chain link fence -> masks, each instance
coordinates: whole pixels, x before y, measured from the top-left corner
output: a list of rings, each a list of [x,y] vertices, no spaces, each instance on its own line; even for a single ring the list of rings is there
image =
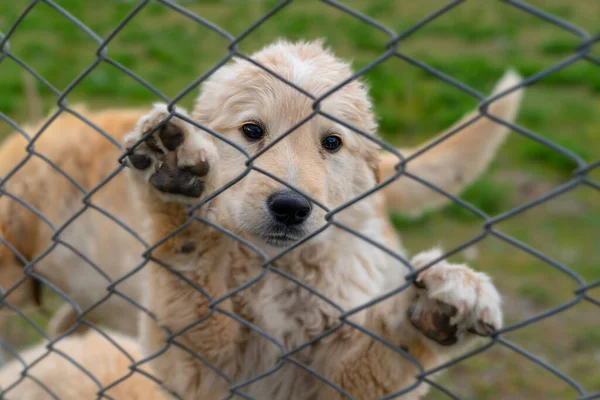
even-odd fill
[[[86,319],[87,313],[112,296],[120,296],[152,317],[144,306],[121,291],[118,286],[154,261],[170,271],[170,266],[153,256],[153,250],[194,221],[210,223],[195,215],[194,211],[216,196],[221,194],[252,170],[264,174],[308,198],[325,210],[327,225],[271,258],[253,244],[220,226],[213,226],[224,234],[236,238],[262,258],[263,271],[250,281],[218,298],[212,298],[201,286],[196,289],[211,300],[208,318],[218,313],[225,315],[270,340],[281,349],[281,360],[272,368],[243,382],[234,382],[226,374],[215,371],[230,384],[230,398],[251,398],[243,392],[246,386],[270,375],[289,363],[295,364],[337,390],[348,399],[353,397],[318,372],[294,358],[298,350],[316,343],[344,326],[350,326],[388,344],[390,352],[396,351],[418,364],[410,354],[351,320],[351,316],[401,292],[412,285],[417,274],[434,263],[415,270],[403,256],[395,254],[367,236],[335,220],[335,215],[402,176],[414,180],[443,195],[481,218],[481,233],[444,254],[442,258],[450,257],[489,236],[493,236],[543,261],[575,282],[577,287],[571,300],[495,332],[488,343],[431,370],[424,370],[421,366],[413,384],[383,398],[400,398],[425,383],[449,398],[461,398],[431,379],[432,375],[495,346],[503,346],[546,369],[579,393],[579,400],[600,398],[600,392],[590,393],[574,378],[506,338],[506,334],[562,312],[582,302],[600,306],[600,300],[592,296],[591,290],[600,286],[600,280],[587,281],[569,267],[497,228],[497,224],[583,185],[600,191],[600,183],[589,177],[589,173],[600,164],[600,160],[589,164],[575,153],[531,130],[488,113],[489,104],[523,87],[532,85],[547,76],[576,63],[590,63],[600,66],[600,59],[592,54],[592,47],[600,38],[562,19],[522,1],[514,0],[499,1],[506,7],[512,7],[541,19],[577,37],[580,43],[572,54],[551,66],[527,77],[520,85],[489,98],[451,76],[404,53],[401,46],[404,40],[439,17],[461,6],[462,0],[452,1],[404,31],[399,32],[340,2],[324,0],[323,2],[383,32],[390,38],[380,56],[320,97],[316,97],[263,66],[238,49],[238,45],[275,14],[290,4],[291,0],[280,2],[241,34],[235,36],[175,1],[156,0],[172,10],[215,32],[228,42],[228,54],[174,97],[168,97],[134,72],[108,56],[107,49],[121,31],[151,0],[142,1],[133,7],[128,15],[105,37],[100,36],[58,4],[51,0],[37,0],[31,2],[11,28],[2,34],[0,62],[9,59],[15,62],[55,95],[58,108],[32,136],[5,114],[0,113],[0,118],[27,139],[27,156],[0,180],[0,194],[26,207],[53,231],[50,247],[32,259],[28,259],[1,236],[0,241],[23,263],[25,275],[14,286],[2,289],[0,306],[21,316],[48,341],[46,353],[30,364],[23,362],[21,376],[12,386],[1,388],[0,397],[10,394],[11,388],[23,379],[36,379],[27,373],[33,365],[42,362],[55,348],[56,343],[64,339],[67,333],[53,338],[28,314],[8,300],[10,294],[26,282],[35,281],[49,288],[78,311],[77,325],[86,325],[113,341],[101,328]],[[266,71],[311,99],[314,111],[282,135],[287,137],[317,114],[349,128],[398,156],[396,174],[347,204],[331,209],[272,174],[253,165],[254,161],[278,142],[271,143],[253,156],[238,148],[247,155],[246,172],[189,210],[189,221],[157,243],[147,243],[140,234],[111,213],[95,204],[92,197],[126,167],[115,160],[115,170],[94,188],[87,190],[47,156],[36,150],[36,144],[49,124],[63,114],[70,114],[84,121],[115,146],[121,148],[121,143],[69,105],[66,98],[98,66],[106,63],[128,75],[168,104],[172,116],[180,117],[223,140],[228,140],[175,112],[173,106],[234,57],[243,59]],[[491,216],[466,202],[404,169],[414,159],[473,123],[480,118],[489,118],[508,127],[515,133],[546,146],[572,160],[578,166],[570,180],[534,199],[498,215]],[[321,110],[320,103],[331,94],[387,60],[395,58],[410,63],[471,96],[479,102],[479,114],[415,154],[406,157],[384,141],[374,137]],[[405,284],[355,309],[344,310],[316,290],[287,273],[273,267],[273,263],[331,225],[351,233],[386,252],[407,265],[411,272]],[[119,225],[146,247],[143,264],[131,266],[130,272],[116,280],[108,278],[106,297],[88,309],[82,309],[48,277],[36,273],[35,264],[57,248],[62,247],[74,253],[102,275],[101,268],[62,238],[62,233],[87,209],[94,209]],[[317,335],[298,349],[288,349],[260,328],[221,307],[222,302],[262,280],[268,274],[277,274],[304,288],[340,310],[340,325]],[[63,15],[65,24],[73,24],[97,43],[96,58],[65,90],[59,90],[11,51],[10,42],[18,27],[32,10],[43,3]],[[29,159],[40,159],[66,178],[85,197],[80,210],[58,227],[38,210],[23,199],[6,190],[6,183]],[[131,364],[131,374],[107,386],[103,385],[81,365],[72,362],[98,384],[98,398],[112,398],[105,392],[137,372],[162,383],[142,368],[153,356]],[[18,350],[2,339],[2,347],[14,357],[20,360]],[[187,349],[177,341],[179,332],[170,332],[166,343]],[[49,398],[58,398],[48,388]],[[197,361],[208,362],[196,354]],[[190,328],[199,321],[189,321]],[[119,162],[129,154],[124,152]]]

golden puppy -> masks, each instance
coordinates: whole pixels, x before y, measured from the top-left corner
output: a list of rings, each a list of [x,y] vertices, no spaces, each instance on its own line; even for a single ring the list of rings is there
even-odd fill
[[[32,155],[26,158],[27,140],[21,135],[16,133],[7,138],[0,149],[0,176],[8,178],[3,188],[7,194],[0,195],[0,284],[5,291],[11,289],[16,282],[22,282],[9,293],[7,300],[16,307],[35,295],[35,280],[28,278],[23,280],[23,260],[37,260],[32,272],[47,279],[84,310],[103,300],[99,305],[86,314],[86,319],[95,322],[102,322],[115,329],[132,334],[137,332],[137,308],[124,298],[117,295],[107,298],[107,286],[142,261],[140,255],[144,248],[136,238],[103,213],[110,213],[136,231],[143,232],[143,215],[129,198],[127,181],[121,173],[89,197],[89,208],[84,203],[85,191],[91,190],[116,169],[120,149],[74,115],[64,113],[51,122],[47,129],[33,145],[33,150],[42,156]],[[78,106],[76,111],[86,114],[100,127],[120,140],[127,131],[131,130],[142,112],[134,110],[119,111],[112,110],[91,114]],[[76,322],[77,312],[67,302],[51,322],[50,333],[54,335],[70,329]],[[139,275],[120,283],[114,288],[131,299],[140,299]],[[56,239],[52,240],[54,229],[58,230],[66,223]],[[22,160],[27,160],[15,173],[10,173]],[[46,160],[50,161],[73,180],[68,179]],[[43,124],[26,130],[35,133]],[[79,213],[78,217],[69,224],[69,218]],[[23,201],[30,205],[31,209],[24,206]]]
[[[352,201],[392,174],[399,159],[392,155],[380,156],[376,144],[344,125],[319,114],[279,141],[280,135],[312,112],[312,100],[261,69],[241,60],[221,68],[205,83],[190,118],[182,109],[173,118],[162,104],[140,118],[124,141],[129,148],[156,126],[160,128],[132,150],[129,160],[135,191],[118,175],[90,198],[92,203],[122,219],[137,231],[147,222],[146,241],[154,244],[189,220],[187,206],[209,196],[209,202],[195,212],[198,218],[152,251],[160,263],[149,265],[117,286],[129,284],[132,299],[140,299],[157,318],[142,317],[141,336],[147,355],[157,354],[151,361],[153,374],[184,399],[219,399],[227,395],[230,383],[205,365],[204,361],[221,370],[234,383],[271,371],[266,377],[238,389],[255,398],[282,399],[331,399],[343,396],[306,370],[314,370],[357,399],[377,398],[411,385],[419,369],[404,356],[340,320],[342,312],[354,309],[404,283],[408,270],[399,260],[345,229],[349,228],[399,254],[404,252],[386,214],[386,206],[411,213],[441,204],[441,196],[404,177],[333,215],[334,225],[325,228],[327,211]],[[441,261],[417,276],[418,285],[345,318],[403,348],[427,370],[502,324],[500,297],[488,277],[469,268]],[[508,130],[483,117],[437,147],[408,162],[407,170],[453,194],[481,174]],[[320,96],[352,74],[349,65],[337,59],[319,43],[276,43],[255,54],[253,59],[314,95]],[[135,266],[142,248],[131,235],[112,236],[121,227],[95,210],[68,236],[72,247],[84,246],[99,265],[108,257],[110,279],[118,277]],[[59,134],[51,127],[45,134],[59,142],[48,146],[69,158],[91,164],[74,166],[84,188],[91,188],[111,172],[118,152],[103,138],[71,117]],[[354,80],[320,102],[320,110],[374,136],[377,127],[365,86]],[[56,279],[53,268],[40,266],[35,271],[53,281],[85,308],[106,290],[107,282],[71,274]],[[112,111],[90,119],[103,121],[112,136],[120,139],[141,113]],[[85,262],[58,244],[47,258],[56,270],[69,271]],[[522,94],[517,91],[491,104],[489,112],[512,121]],[[125,317],[110,300],[102,303],[106,313],[85,315],[118,326]],[[414,256],[411,263],[417,267],[436,261],[441,253],[434,249]],[[283,352],[294,350],[329,330],[329,335],[293,353],[293,361],[277,367]],[[60,222],[82,204],[63,194],[69,204],[54,212]],[[306,243],[276,259],[266,273],[263,267],[266,258],[277,254],[300,239]],[[246,154],[253,155],[274,141],[278,143],[252,161],[254,169],[235,182],[246,170]],[[214,223],[258,246],[259,252],[211,227]],[[509,72],[495,90],[501,92],[518,84],[520,78]],[[188,123],[188,118],[228,138],[228,144]],[[211,306],[211,302],[261,275],[265,276],[243,289]],[[290,275],[334,302],[326,302],[289,279]],[[421,384],[405,398],[418,398],[428,390]],[[235,180],[231,187],[214,198],[210,194]],[[111,251],[110,255],[93,248],[99,242]],[[73,166],[66,160],[62,166],[68,174]],[[280,180],[298,189],[310,199],[282,184]],[[48,246],[50,233],[38,241]],[[38,202],[42,209],[48,200],[48,194]],[[247,323],[237,322],[231,315],[242,317]]]

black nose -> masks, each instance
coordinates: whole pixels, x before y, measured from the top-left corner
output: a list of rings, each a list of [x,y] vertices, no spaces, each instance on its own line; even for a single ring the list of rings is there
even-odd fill
[[[300,195],[292,192],[276,192],[267,199],[267,205],[271,214],[275,220],[288,226],[301,224],[308,218],[312,210],[312,206],[310,202]]]

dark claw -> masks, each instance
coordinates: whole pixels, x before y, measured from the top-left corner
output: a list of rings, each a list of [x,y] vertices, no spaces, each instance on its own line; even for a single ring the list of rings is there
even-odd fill
[[[469,329],[469,332],[480,336],[488,337],[492,335],[496,330],[493,326],[481,320],[479,320],[475,325],[475,326]]]
[[[427,288],[426,284],[422,281],[415,280],[414,283],[415,286],[420,289],[425,289]]]
[[[174,124],[167,122],[165,126],[160,130],[159,136],[163,144],[168,150],[172,151],[181,145],[184,141],[184,135],[183,131],[179,127]]]
[[[140,170],[144,170],[151,166],[152,162],[151,158],[146,155],[142,154],[131,153],[133,154],[129,155],[129,159],[133,167]]]

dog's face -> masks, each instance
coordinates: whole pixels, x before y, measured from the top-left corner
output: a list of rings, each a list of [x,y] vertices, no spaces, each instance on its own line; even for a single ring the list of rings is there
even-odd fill
[[[268,174],[253,170],[221,196],[224,212],[237,232],[250,235],[271,246],[284,247],[302,238],[325,224],[326,211],[310,199],[314,200],[331,209],[350,201],[374,186],[378,178],[378,148],[373,142],[343,125],[321,115],[316,115],[287,136],[281,136],[312,113],[314,100],[262,69],[244,60],[240,60],[217,71],[204,86],[195,108],[194,119],[223,135],[253,156],[277,140],[275,145],[258,156],[252,165]],[[316,97],[320,96],[352,75],[348,64],[339,61],[318,43],[306,43],[294,44],[279,42],[252,56],[257,62]],[[366,89],[360,82],[351,82],[324,99],[319,109],[369,134],[375,133],[376,127]],[[236,148],[222,141],[216,140],[220,156],[219,173],[221,183],[229,182],[245,171],[247,157]],[[306,198],[280,182],[284,182],[300,190],[311,198]]]

